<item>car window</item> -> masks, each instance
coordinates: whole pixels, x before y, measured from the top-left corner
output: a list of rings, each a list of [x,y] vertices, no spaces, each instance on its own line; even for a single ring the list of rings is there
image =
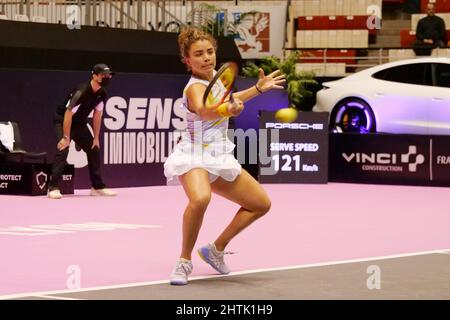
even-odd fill
[[[412,64],[398,66],[389,68],[378,72],[373,75],[373,77],[383,80],[397,82],[402,83],[424,85],[431,85],[431,82],[426,78],[427,63],[416,63]]]
[[[375,79],[385,80],[388,70],[389,69],[385,69],[380,71],[379,71],[372,75],[372,77],[377,78]]]
[[[450,64],[438,63],[434,64],[433,63],[434,75],[434,82],[435,86],[444,87],[450,87]]]

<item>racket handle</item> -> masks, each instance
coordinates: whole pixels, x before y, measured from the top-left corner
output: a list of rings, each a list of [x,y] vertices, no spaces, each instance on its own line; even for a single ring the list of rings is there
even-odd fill
[[[217,107],[216,111],[219,115],[223,117],[227,117],[227,118],[232,116],[233,115],[229,113],[228,108],[229,103],[231,103],[231,99],[229,102],[226,102],[222,104],[218,107]]]

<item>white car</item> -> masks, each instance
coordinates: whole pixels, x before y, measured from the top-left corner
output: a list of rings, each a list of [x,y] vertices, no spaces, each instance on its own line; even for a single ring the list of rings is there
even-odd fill
[[[323,83],[323,88],[317,93],[316,104],[312,111],[330,111],[330,130],[337,132],[358,132],[363,133],[372,132],[391,133],[450,135],[450,58],[442,57],[437,58],[427,57],[399,61],[387,63],[364,70],[338,80]]]

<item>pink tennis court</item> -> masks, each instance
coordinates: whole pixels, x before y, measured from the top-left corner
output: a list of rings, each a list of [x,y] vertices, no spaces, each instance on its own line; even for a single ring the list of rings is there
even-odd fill
[[[272,199],[272,211],[238,236],[227,249],[235,253],[225,258],[233,273],[221,277],[197,256],[193,256],[194,271],[190,279],[188,295],[186,288],[170,286],[168,279],[179,252],[181,237],[181,221],[186,199],[181,187],[166,187],[118,188],[119,196],[112,198],[89,197],[89,190],[76,190],[75,195],[67,196],[60,200],[51,200],[44,197],[2,196],[0,235],[1,250],[0,299],[183,299],[187,297],[198,299],[365,299],[450,299],[450,247],[448,189],[436,187],[418,187],[332,183],[323,185],[263,185]],[[235,213],[237,206],[215,195],[206,214],[197,246],[212,241]],[[378,286],[374,288],[369,285],[374,270],[378,272]],[[253,290],[256,284],[265,290]]]

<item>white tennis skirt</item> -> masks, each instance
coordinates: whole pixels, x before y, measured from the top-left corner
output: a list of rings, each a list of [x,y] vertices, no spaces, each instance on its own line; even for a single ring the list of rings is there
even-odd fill
[[[173,151],[164,163],[164,171],[167,181],[167,185],[175,185],[180,184],[179,177],[194,168],[202,168],[208,171],[210,183],[220,177],[227,181],[234,181],[241,172],[242,167],[234,157],[233,152],[235,146],[229,139],[213,142],[207,145],[203,145],[200,143],[194,143],[187,139],[183,139],[175,146]]]

